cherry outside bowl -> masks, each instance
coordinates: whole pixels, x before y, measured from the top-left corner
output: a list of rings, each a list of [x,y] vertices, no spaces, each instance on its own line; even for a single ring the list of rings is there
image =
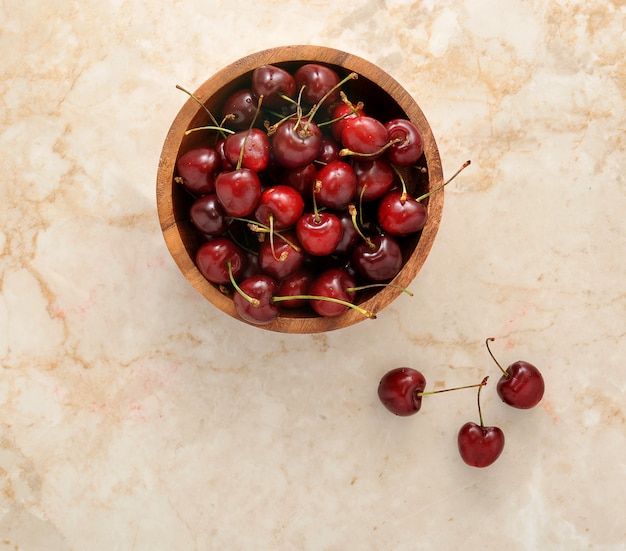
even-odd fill
[[[356,71],[358,79],[349,82],[351,100],[364,102],[367,114],[374,116],[383,122],[392,118],[408,118],[417,126],[423,138],[424,154],[419,162],[427,170],[422,173],[414,169],[404,173],[409,191],[418,196],[443,184],[443,176],[439,152],[429,124],[419,106],[403,87],[379,67],[357,56],[328,47],[296,45],[265,50],[247,56],[227,66],[212,76],[193,93],[212,113],[219,113],[222,102],[238,89],[249,87],[250,78],[254,69],[262,65],[273,64],[291,71],[306,62],[322,63],[332,68],[342,77]],[[200,244],[200,237],[190,220],[191,197],[175,180],[177,159],[188,150],[200,145],[207,136],[202,132],[184,133],[189,129],[211,123],[205,111],[193,99],[188,98],[174,120],[165,139],[158,167],[156,192],[158,216],[166,244],[174,260],[183,274],[200,294],[221,311],[243,322],[236,312],[231,297],[224,294],[220,288],[205,279],[195,265],[195,254]],[[407,288],[421,269],[432,247],[441,221],[445,193],[441,190],[424,200],[428,214],[427,223],[419,234],[403,240],[403,268],[391,282],[394,286],[385,287],[363,294],[357,302],[361,306],[378,314],[402,293],[396,286]],[[264,329],[284,333],[319,333],[342,328],[361,322],[378,323],[351,309],[337,317],[319,317],[311,309],[299,311],[286,311],[270,324],[257,326]]]

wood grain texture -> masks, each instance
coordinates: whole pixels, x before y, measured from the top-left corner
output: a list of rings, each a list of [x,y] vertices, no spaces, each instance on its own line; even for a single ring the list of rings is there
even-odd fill
[[[428,173],[416,177],[416,171],[403,171],[410,191],[418,195],[436,188],[443,183],[441,162],[437,146],[429,124],[419,106],[403,87],[382,69],[358,56],[327,47],[295,45],[261,51],[238,60],[218,72],[201,85],[194,93],[212,112],[219,112],[220,104],[234,91],[249,86],[249,78],[254,69],[263,64],[276,64],[291,70],[304,62],[316,62],[329,65],[342,76],[355,71],[360,77],[351,83],[350,99],[364,101],[367,113],[384,121],[394,117],[409,118],[420,130],[424,144],[424,162]],[[194,256],[199,243],[196,231],[189,219],[190,198],[180,186],[174,182],[176,160],[184,152],[200,144],[202,140],[200,131],[184,136],[187,129],[209,123],[207,113],[191,98],[186,101],[173,122],[165,139],[158,167],[156,193],[158,215],[165,242],[178,267],[194,288],[216,307],[226,314],[239,319],[230,297],[204,278],[195,265]],[[404,267],[391,283],[404,288],[408,287],[420,271],[434,243],[443,212],[444,194],[442,189],[425,200],[428,216],[426,226],[418,235],[403,242]],[[286,333],[317,333],[343,328],[367,320],[361,313],[351,310],[335,318],[324,318],[315,315],[308,310],[287,312],[272,323],[258,327],[268,330]],[[403,292],[394,287],[387,287],[361,298],[359,305],[378,314]]]

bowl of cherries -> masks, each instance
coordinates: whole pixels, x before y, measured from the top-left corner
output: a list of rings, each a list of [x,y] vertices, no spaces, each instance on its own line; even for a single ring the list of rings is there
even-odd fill
[[[176,264],[195,289],[221,311],[248,324],[284,333],[317,333],[342,328],[374,317],[404,292],[421,269],[433,245],[442,216],[444,183],[438,148],[424,113],[407,91],[379,67],[355,55],[320,46],[286,46],[250,54],[216,73],[193,92],[177,86],[187,99],[172,124],[163,145],[157,175],[157,209],[165,242]]]

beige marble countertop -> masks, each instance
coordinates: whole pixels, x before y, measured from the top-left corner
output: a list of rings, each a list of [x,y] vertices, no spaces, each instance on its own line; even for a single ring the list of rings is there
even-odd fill
[[[626,6],[622,0],[302,1],[92,1],[4,2],[0,5],[0,168],[0,361],[0,549],[13,551],[214,550],[626,550],[626,440],[624,401],[626,370],[626,179]],[[220,68],[253,51],[286,44],[319,44],[345,50],[380,65],[414,96],[432,125],[447,176],[468,158],[473,164],[446,191],[443,220],[433,251],[412,287],[374,320],[328,334],[291,336],[264,331],[225,316],[201,298],[182,277],[165,246],[156,215],[155,180],[159,154],[170,123],[186,99],[175,84],[194,89]],[[400,420],[383,409],[376,396],[377,383],[386,370],[404,365],[422,370],[433,388],[475,382],[484,375],[499,376],[483,345],[489,335],[502,364],[525,358],[542,369],[548,387],[543,402],[532,411],[511,410],[488,390],[482,395],[485,421],[502,427],[508,440],[501,458],[487,470],[467,467],[458,456],[455,437],[462,423],[477,419],[474,392],[432,396],[417,416]]]

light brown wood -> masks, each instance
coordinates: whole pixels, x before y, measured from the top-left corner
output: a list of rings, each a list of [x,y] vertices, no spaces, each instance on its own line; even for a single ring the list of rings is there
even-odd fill
[[[262,64],[277,64],[290,68],[306,62],[318,62],[327,64],[343,75],[356,71],[359,77],[354,83],[354,98],[364,102],[368,113],[382,120],[400,116],[410,119],[420,130],[424,143],[424,154],[427,174],[415,177],[415,170],[406,179],[411,193],[420,194],[441,186],[443,178],[440,156],[432,131],[420,107],[400,84],[379,67],[357,56],[328,47],[296,45],[264,50],[245,57],[224,68],[203,83],[194,93],[211,111],[219,112],[219,106],[234,91],[249,86],[249,78],[253,70]],[[197,234],[190,221],[186,194],[174,180],[176,159],[184,152],[200,143],[201,137],[199,132],[183,135],[187,129],[209,123],[206,113],[193,99],[188,99],[174,120],[165,139],[158,167],[156,192],[158,215],[166,244],[179,269],[197,291],[216,307],[228,315],[240,320],[231,299],[203,277],[195,265],[194,257],[198,242]],[[421,269],[433,245],[442,216],[445,193],[441,190],[426,199],[428,218],[425,228],[416,236],[407,240],[404,246],[405,264],[391,284],[407,288]],[[270,324],[257,326],[263,329],[286,333],[316,333],[339,329],[367,320],[361,313],[351,310],[340,316],[332,318],[318,317],[307,310],[286,313]],[[390,286],[363,298],[359,305],[378,314],[401,294],[401,290]]]

